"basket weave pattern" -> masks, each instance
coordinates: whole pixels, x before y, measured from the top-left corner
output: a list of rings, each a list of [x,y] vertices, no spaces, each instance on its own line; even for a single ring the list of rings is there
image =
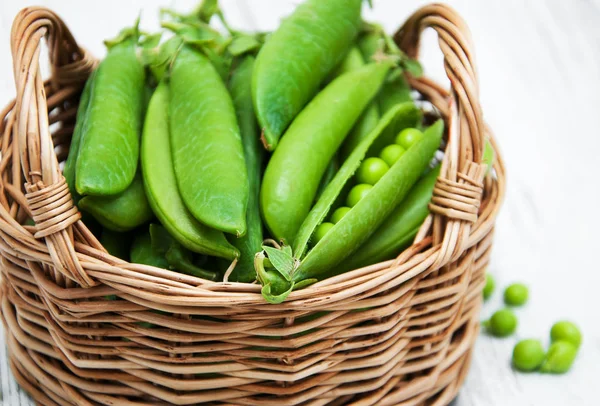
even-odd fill
[[[480,165],[485,137],[493,138],[482,118],[470,35],[463,21],[446,5],[430,5],[415,12],[394,37],[397,43],[411,56],[416,58],[421,30],[432,27],[437,33],[451,87],[450,93],[427,78],[410,79],[412,87],[435,106],[447,125],[445,157],[430,209],[432,213],[422,226],[414,245],[396,259],[334,277],[293,293],[280,305],[266,304],[256,284],[216,283],[161,269],[128,263],[109,255],[81,221],[58,166],[66,158],[82,85],[97,63],[76,42],[61,19],[45,8],[26,8],[16,17],[11,35],[17,97],[1,113],[0,209],[1,303],[12,371],[20,385],[41,405],[146,405],[155,404],[300,405],[386,405],[447,404],[456,394],[468,370],[472,346],[478,332],[478,320],[485,269],[491,249],[493,224],[504,193],[504,166],[497,153],[492,176],[485,176],[485,165]],[[38,66],[43,37],[48,45],[52,76],[44,82]],[[27,218],[33,218],[35,226],[22,226]],[[106,300],[106,295],[117,295],[117,300]]]

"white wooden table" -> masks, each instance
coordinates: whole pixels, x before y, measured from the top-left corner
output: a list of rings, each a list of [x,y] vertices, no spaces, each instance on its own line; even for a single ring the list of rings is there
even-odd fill
[[[512,281],[522,281],[530,285],[530,303],[518,312],[520,323],[516,337],[496,339],[482,335],[478,340],[469,377],[456,402],[457,406],[552,405],[600,405],[600,384],[596,382],[600,372],[600,271],[595,256],[600,250],[596,234],[600,229],[600,218],[594,212],[600,201],[597,154],[600,148],[600,0],[505,0],[483,1],[456,0],[448,2],[461,12],[471,28],[474,39],[481,84],[481,96],[486,118],[499,139],[508,170],[507,198],[498,221],[495,246],[490,269],[501,287]],[[14,94],[9,39],[12,18],[25,5],[44,5],[58,12],[67,23],[80,43],[99,56],[104,54],[102,40],[115,35],[120,28],[130,25],[142,8],[142,26],[147,29],[157,28],[157,9],[161,6],[173,6],[182,11],[189,10],[195,5],[194,1],[153,0],[149,1],[3,0],[0,5],[0,102],[3,106]],[[572,372],[564,376],[515,373],[509,366],[513,344],[520,338],[537,337],[547,343],[550,326],[560,318],[571,318],[581,326],[585,338]],[[298,1],[252,0],[220,0],[232,26],[250,29],[274,29],[281,17],[289,13]],[[377,8],[366,12],[367,18],[380,21],[390,32],[413,10],[427,1],[422,0],[374,0]],[[7,366],[4,343],[0,347],[0,377],[3,405],[28,405],[32,403],[16,384]],[[434,34],[430,33],[424,42],[423,61],[428,74],[440,80],[445,79]],[[484,318],[502,305],[499,291],[484,308]]]

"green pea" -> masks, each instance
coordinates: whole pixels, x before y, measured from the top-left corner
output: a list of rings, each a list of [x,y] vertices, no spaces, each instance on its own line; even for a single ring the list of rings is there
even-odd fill
[[[387,163],[390,167],[404,154],[406,150],[401,146],[396,144],[392,144],[387,146],[382,150],[380,154],[380,158]]]
[[[513,350],[512,359],[513,366],[520,371],[528,372],[538,369],[544,360],[545,356],[545,352],[543,347],[539,340],[533,339],[525,339],[516,344]]]
[[[496,311],[488,321],[484,322],[484,325],[490,334],[499,337],[506,337],[514,333],[517,327],[518,322],[516,317],[514,313],[509,309],[503,309]]]
[[[360,200],[366,196],[373,187],[372,185],[366,184],[358,184],[352,188],[348,195],[347,200],[347,205],[350,207],[354,207]]]
[[[338,223],[351,209],[350,207],[342,206],[335,210],[331,217],[331,222],[334,224]]]
[[[313,240],[314,244],[318,243],[325,235],[330,229],[334,227],[334,224],[329,222],[324,222],[319,225],[315,231],[313,238]]]
[[[347,52],[360,27],[361,0],[307,0],[297,7],[293,14],[283,20],[280,26],[270,37],[258,54],[252,84],[253,97],[256,114],[263,132],[263,141],[267,150],[273,150],[287,127],[317,91],[320,85],[327,76],[338,64]]]
[[[545,359],[540,368],[540,372],[561,374],[567,372],[572,365],[577,355],[577,348],[570,342],[560,340],[552,343],[549,349]]]
[[[504,301],[507,305],[514,306],[520,306],[526,303],[528,299],[528,288],[524,284],[520,283],[513,283],[506,288],[504,292]]]
[[[423,133],[419,130],[415,128],[406,128],[399,133],[396,139],[396,143],[403,147],[403,148],[408,149],[423,137]]]
[[[483,296],[484,300],[486,300],[490,298],[495,288],[495,281],[492,275],[488,273],[486,273],[485,278],[486,279],[484,288],[483,289]]]
[[[552,326],[550,334],[552,342],[559,341],[565,341],[569,342],[577,348],[579,348],[582,340],[582,336],[580,331],[578,327],[573,323],[569,321],[559,321]]]
[[[356,177],[358,182],[373,185],[375,185],[379,179],[381,179],[389,169],[387,163],[380,158],[367,158],[360,166],[357,172]]]

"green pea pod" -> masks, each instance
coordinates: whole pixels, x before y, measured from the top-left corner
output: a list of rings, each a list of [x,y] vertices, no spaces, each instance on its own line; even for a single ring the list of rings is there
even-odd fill
[[[246,234],[246,212],[249,194],[247,173],[240,133],[232,100],[219,75],[206,57],[185,44],[174,60],[170,74],[170,123],[172,152],[177,183],[184,202],[188,209],[196,219],[212,228],[239,236]]]
[[[342,161],[348,157],[352,151],[377,125],[380,118],[379,109],[376,102],[371,102],[365,109],[340,148],[340,153]],[[353,71],[359,69],[365,65],[363,57],[360,51],[357,47],[352,47],[348,54],[340,66],[339,73],[341,74]]]
[[[319,86],[331,71],[344,57],[357,33],[361,23],[360,14],[362,0],[307,0],[296,8],[293,14],[285,19],[264,45],[258,55],[252,82],[252,90],[255,110],[260,124],[263,130],[263,143],[268,150],[274,150],[287,127],[318,90]]]
[[[420,120],[421,114],[418,108],[412,103],[404,103],[390,110],[380,121],[374,130],[353,150],[352,154],[348,157],[303,222],[293,246],[293,253],[296,258],[303,258],[310,239],[318,225],[324,220],[327,215],[335,205],[337,198],[343,193],[346,188],[346,184],[351,183],[352,177],[370,150],[371,146],[384,131],[391,126],[395,126],[407,128],[415,126]]]
[[[386,81],[385,85],[381,89],[376,100],[380,114],[384,114],[391,108],[399,104],[412,101],[410,86],[400,69],[396,69],[390,77]],[[357,43],[360,50],[365,61],[369,62],[374,60],[374,56],[379,52],[383,52],[385,45],[384,32],[376,30],[364,34],[360,36]],[[376,142],[373,147],[375,150],[379,150],[393,142],[393,139],[401,129],[399,128],[390,127]]]
[[[325,172],[322,177],[320,181],[319,186],[315,198],[317,201],[328,185],[332,180],[339,169],[339,161],[336,154],[334,156],[328,165]]]
[[[85,84],[80,100],[76,119],[76,123],[72,137],[69,154],[65,163],[63,173],[75,204],[77,204],[81,196],[76,190],[75,183],[76,165],[83,131],[88,114],[89,105],[96,71],[93,71]]]
[[[257,123],[252,103],[251,88],[251,81],[255,60],[254,56],[245,56],[239,63],[232,73],[229,86],[233,102],[235,106],[243,144],[250,192],[246,216],[247,232],[245,236],[238,238],[229,238],[232,244],[240,250],[240,258],[230,277],[230,281],[251,282],[256,279],[256,273],[254,269],[254,255],[261,250],[263,238],[262,225],[260,214],[259,196],[262,164],[264,151],[260,144]]]
[[[410,87],[406,79],[401,73],[393,76],[383,88],[378,96],[378,102],[381,113],[384,113],[397,104],[406,102],[412,100]],[[375,55],[379,52],[383,52],[385,42],[384,33],[380,31],[371,31],[360,36],[357,43],[364,59],[367,63],[372,62]]]
[[[144,96],[145,70],[136,55],[136,39],[135,35],[113,45],[97,69],[94,81],[77,160],[75,182],[77,191],[83,195],[111,196],[121,193],[130,185],[135,177],[139,153],[139,144]]]
[[[194,264],[193,255],[191,251],[187,250],[173,238],[165,228],[157,224],[151,224],[150,229],[151,245],[153,250],[160,255],[163,255],[168,264],[170,269],[176,270],[181,272],[201,278],[216,281],[218,277],[216,273],[202,269]]]
[[[103,227],[100,238],[100,242],[110,255],[117,257],[126,261],[129,259],[129,251],[130,235],[127,233],[116,232]]]
[[[153,218],[153,214],[145,194],[141,175],[138,171],[133,181],[126,190],[119,194],[110,196],[84,196],[79,202],[79,208],[89,213],[106,228],[121,232],[131,230],[147,222]]]
[[[428,206],[441,168],[437,166],[425,175],[411,188],[409,193],[364,244],[338,266],[330,276],[384,261],[393,258],[406,248],[411,245],[413,240],[421,225],[429,213]]]
[[[489,140],[486,140],[484,152],[482,160],[482,164],[483,163],[487,165],[487,172],[485,173],[489,173],[492,169],[495,158],[495,152],[491,143]]]
[[[142,137],[141,154],[141,164],[143,175],[144,185],[150,206],[158,219],[175,239],[186,248],[192,251],[224,258],[231,260],[239,255],[237,249],[228,243],[223,233],[208,227],[198,222],[186,208],[178,190],[173,165],[169,135],[169,87],[165,82],[161,82],[156,89],[149,104]]]
[[[408,149],[405,153],[375,185],[367,195],[356,204],[315,246],[302,261],[295,273],[295,280],[311,279],[333,267],[357,249],[377,228],[404,198],[426,168],[439,146],[444,130],[444,124],[442,120],[438,120],[424,132],[423,138]]]
[[[169,264],[162,253],[160,253],[152,247],[152,243],[149,231],[145,231],[140,233],[134,238],[130,251],[130,259],[132,263],[135,263],[153,266],[160,268],[169,269]]]
[[[362,55],[364,60],[368,63],[373,62],[373,57],[379,52],[383,52],[384,42],[381,33],[375,30],[373,30],[361,34],[357,40],[357,45]]]
[[[361,68],[365,63],[362,55],[359,49],[354,45],[348,52],[344,58],[339,65],[334,73],[336,77],[344,74]]]
[[[388,63],[370,64],[360,69],[343,75],[334,80],[311,101],[293,121],[277,149],[273,154],[266,169],[261,190],[261,210],[267,226],[276,238],[292,243],[301,224],[312,206],[321,179],[334,154],[370,100],[374,97],[390,67]]]

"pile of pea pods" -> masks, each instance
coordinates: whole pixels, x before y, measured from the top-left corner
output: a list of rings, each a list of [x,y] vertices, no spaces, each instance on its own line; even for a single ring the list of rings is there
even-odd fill
[[[420,65],[402,52],[380,26],[361,20],[362,0],[306,0],[271,33],[246,33],[229,26],[216,0],[205,0],[190,14],[182,14],[169,10],[160,10],[162,32],[149,33],[139,30],[139,21],[107,43],[108,53],[88,80],[82,94],[64,176],[88,227],[95,232],[109,253],[132,262],[175,270],[211,280],[262,284],[264,299],[278,304],[292,291],[340,273],[393,258],[410,245],[425,218],[439,168],[434,157],[441,146],[445,123],[424,119],[422,103],[414,101],[406,77],[421,75]],[[494,156],[489,145],[485,153],[489,164]]]

